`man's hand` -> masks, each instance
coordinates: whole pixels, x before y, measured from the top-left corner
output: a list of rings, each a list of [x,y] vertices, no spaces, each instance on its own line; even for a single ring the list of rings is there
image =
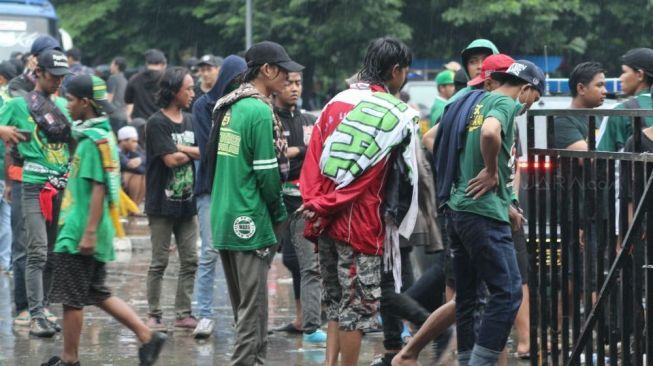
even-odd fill
[[[317,213],[316,212],[311,210],[303,205],[301,205],[295,212],[296,215],[301,216],[304,220],[308,221],[312,221],[317,217]]]
[[[81,255],[94,255],[95,251],[97,236],[96,232],[85,231],[83,235],[78,249]]]
[[[473,196],[474,201],[475,200],[481,197],[486,193],[496,188],[498,184],[498,173],[495,172],[494,174],[488,172],[487,168],[483,168],[476,177],[472,179],[468,182],[468,186],[466,190],[466,196]]]
[[[131,159],[130,159],[127,164],[127,167],[131,168],[129,169],[134,169],[139,167],[141,165],[142,161],[143,160],[139,157]]]
[[[509,210],[509,217],[513,233],[521,229],[525,221],[525,219],[521,210],[516,207],[512,205],[510,205]]]
[[[13,126],[0,126],[0,137],[1,139],[8,143],[13,143],[15,144],[25,140],[25,137]]]
[[[12,191],[12,186],[11,182],[7,181],[7,185],[6,183],[5,188],[3,195],[4,198],[6,202],[11,203]]]

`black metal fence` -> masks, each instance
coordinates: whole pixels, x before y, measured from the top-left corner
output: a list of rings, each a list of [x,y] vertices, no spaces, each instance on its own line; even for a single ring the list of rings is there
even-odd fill
[[[527,119],[528,172],[528,243],[530,259],[529,274],[531,337],[531,365],[653,365],[653,268],[653,162],[653,154],[595,151],[598,116],[625,116],[631,119],[633,131],[641,131],[644,117],[653,117],[653,110],[537,110],[529,111]],[[553,119],[558,116],[573,116],[585,119],[589,126],[588,152],[554,149],[555,124]],[[544,116],[546,120],[547,148],[535,148],[535,116]],[[641,133],[634,133],[634,151],[642,151]]]

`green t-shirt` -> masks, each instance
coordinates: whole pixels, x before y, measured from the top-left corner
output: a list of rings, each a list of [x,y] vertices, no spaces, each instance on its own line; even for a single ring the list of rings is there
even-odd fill
[[[94,183],[105,184],[105,174],[99,150],[95,143],[88,137],[80,140],[72,160],[68,183],[63,196],[59,221],[59,230],[54,251],[58,253],[66,253],[77,254],[79,245],[88,221],[91,196]],[[110,192],[106,191],[102,216],[97,228],[97,237],[95,259],[101,262],[111,262],[115,257],[113,246],[114,230],[110,217],[108,203]]]
[[[431,128],[438,122],[442,115],[444,111],[445,106],[447,105],[447,100],[446,100],[439,96],[437,96],[435,100],[431,109],[430,117],[430,121],[429,128]]]
[[[451,210],[470,212],[493,219],[509,223],[508,210],[512,200],[513,168],[515,161],[512,151],[514,143],[515,129],[514,119],[518,109],[516,102],[510,97],[497,93],[487,93],[476,106],[471,120],[467,129],[467,133],[459,160],[459,171],[457,181],[453,186],[451,196],[446,203]],[[485,167],[480,145],[481,127],[484,121],[491,116],[498,119],[501,124],[501,134],[502,140],[498,158],[498,171],[499,181],[497,189],[484,195],[476,200],[465,193],[469,181],[477,176],[480,171]]]
[[[32,131],[30,141],[18,143],[18,151],[20,155],[24,160],[23,169],[23,183],[42,184],[48,181],[48,176],[61,176],[66,172],[69,159],[69,148],[67,143],[48,143],[45,135],[41,131],[35,132],[36,125],[29,112],[26,100],[21,97],[10,100],[0,108],[0,126],[14,126],[19,129]],[[70,121],[70,119],[67,108],[67,102],[64,98],[56,97],[54,101],[57,106]]]
[[[618,151],[622,149],[630,136],[632,136],[632,126],[630,117],[620,116],[612,116],[607,119],[601,127],[601,136],[598,142],[597,150],[602,151]],[[643,91],[635,96],[640,109],[653,109],[653,104],[650,92]],[[653,118],[644,118],[644,124],[642,128],[653,126]],[[625,109],[624,102],[616,105],[614,109]]]
[[[560,116],[555,118],[554,123],[554,134],[555,138],[554,143],[554,147],[560,149],[564,149],[573,144],[579,141],[586,141],[588,137],[588,123],[586,119],[573,116]]]
[[[283,201],[280,176],[274,147],[272,110],[263,102],[251,96],[237,101],[225,115],[221,123],[221,129],[211,201],[211,217],[214,248],[222,250],[237,250],[241,251],[254,250],[274,245],[277,241],[273,228],[274,224],[282,222],[288,217]]]

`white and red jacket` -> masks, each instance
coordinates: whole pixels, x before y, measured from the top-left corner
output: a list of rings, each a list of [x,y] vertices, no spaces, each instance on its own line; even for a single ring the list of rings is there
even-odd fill
[[[359,83],[336,95],[323,109],[314,127],[300,176],[300,189],[304,207],[317,213],[317,219],[306,223],[304,236],[315,243],[320,235],[325,234],[331,238],[351,245],[355,251],[370,255],[383,255],[385,230],[381,211],[385,182],[389,167],[388,161],[390,154],[344,188],[336,190],[335,182],[321,173],[320,160],[325,142],[344,118],[363,98],[375,92],[384,92],[384,87]]]

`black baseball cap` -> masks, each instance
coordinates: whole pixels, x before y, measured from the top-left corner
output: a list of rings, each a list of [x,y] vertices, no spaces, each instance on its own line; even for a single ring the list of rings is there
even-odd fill
[[[264,41],[254,45],[247,50],[245,54],[245,59],[248,66],[259,66],[267,63],[276,65],[289,72],[298,72],[303,70],[305,67],[290,59],[285,49],[280,44],[269,41]]]
[[[636,70],[642,70],[646,74],[653,77],[653,49],[647,48],[636,48],[630,50],[625,54],[621,57],[622,61],[622,64],[626,65]]]
[[[62,52],[54,49],[50,49],[43,52],[39,55],[37,59],[39,67],[44,70],[53,75],[58,76],[63,76],[71,73],[69,67],[66,55]]]
[[[109,114],[113,112],[115,109],[111,103],[107,100],[107,87],[105,82],[100,77],[82,74],[72,77],[66,86],[66,92],[78,98],[87,98],[92,101],[101,113]]]
[[[200,66],[205,66],[203,65],[215,67],[222,66],[223,62],[223,59],[210,54],[206,54],[200,58],[196,65],[199,67]]]
[[[494,72],[491,74],[491,78],[500,82],[501,82],[509,78],[516,78],[525,81],[539,91],[540,95],[545,95],[545,87],[546,79],[542,70],[537,66],[531,62],[526,60],[517,60],[504,72]]]
[[[0,75],[1,75],[8,81],[12,79],[18,75],[15,65],[8,61],[2,61],[0,64]]]
[[[157,49],[150,49],[145,52],[145,60],[146,64],[150,65],[167,64],[167,60],[163,52]]]
[[[54,38],[48,35],[43,35],[36,38],[33,42],[31,47],[30,54],[36,56],[40,55],[43,51],[55,49],[54,50],[62,51],[60,43]]]

